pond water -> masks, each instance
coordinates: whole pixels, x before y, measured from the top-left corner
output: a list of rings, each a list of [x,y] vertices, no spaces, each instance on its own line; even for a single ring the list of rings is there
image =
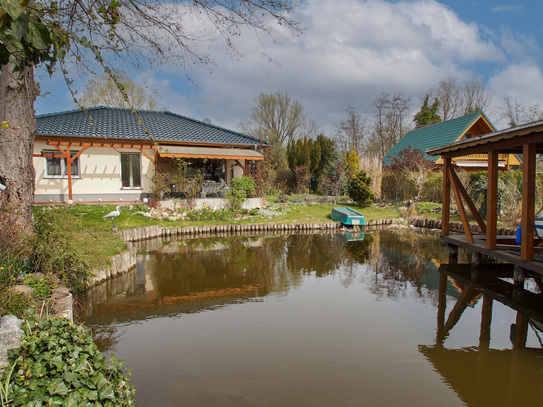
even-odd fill
[[[398,231],[377,230],[356,234],[307,234],[221,237],[145,242],[139,249],[142,254],[134,271],[92,289],[81,300],[80,319],[93,329],[99,348],[124,360],[125,366],[132,370],[138,406],[297,406],[530,406],[543,404],[543,362],[541,325],[543,305],[536,284],[527,280],[526,290],[512,286],[511,270],[497,264],[475,273],[466,265],[449,264],[448,252],[436,235]],[[458,263],[467,263],[467,254],[461,253]]]

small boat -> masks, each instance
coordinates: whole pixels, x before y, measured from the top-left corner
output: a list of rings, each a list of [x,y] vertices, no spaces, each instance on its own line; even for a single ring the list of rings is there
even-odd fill
[[[543,240],[543,215],[537,215],[535,216],[534,223],[536,235],[538,237]],[[520,225],[519,225],[516,232],[516,243],[517,245],[521,245],[521,233],[522,229]]]
[[[534,222],[535,224],[535,228],[536,234],[538,237],[543,239],[543,215],[536,215],[535,218]]]
[[[332,209],[330,216],[332,219],[341,223],[344,225],[365,225],[365,219],[363,215],[359,212],[355,210],[349,208],[343,207],[336,207]]]

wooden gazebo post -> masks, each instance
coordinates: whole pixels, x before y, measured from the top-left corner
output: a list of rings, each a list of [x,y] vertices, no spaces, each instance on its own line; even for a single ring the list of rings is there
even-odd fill
[[[536,159],[536,144],[531,144],[525,143],[523,146],[523,159],[522,190],[522,212],[521,227],[522,231],[521,238],[521,260],[532,260],[534,256],[534,242],[535,198],[535,181]]]
[[[450,233],[450,227],[449,223],[450,219],[450,198],[451,186],[449,177],[449,173],[451,169],[451,157],[443,157],[444,162],[443,165],[443,182],[442,205],[442,235],[447,237]]]
[[[497,245],[497,229],[498,207],[498,150],[490,150],[488,154],[487,192],[487,201],[486,244],[486,248],[490,250],[496,249]]]

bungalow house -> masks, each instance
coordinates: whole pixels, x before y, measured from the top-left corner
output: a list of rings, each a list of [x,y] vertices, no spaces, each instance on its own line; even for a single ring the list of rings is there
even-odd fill
[[[484,113],[483,110],[463,116],[410,131],[396,144],[384,158],[384,164],[387,166],[392,164],[391,158],[396,156],[401,151],[407,148],[418,149],[424,152],[428,149],[450,144],[461,140],[465,140],[497,131],[495,127]],[[466,156],[453,158],[453,164],[457,167],[470,171],[485,170],[487,167],[487,154],[475,154]],[[512,165],[520,165],[521,163],[518,157],[514,154],[499,154],[499,169],[506,170]],[[439,165],[443,165],[443,159],[439,156],[426,155],[425,158]]]
[[[188,176],[198,171],[204,175],[204,184],[213,192],[213,186],[227,185],[234,177],[249,176],[256,177],[263,156],[260,151],[268,143],[253,137],[166,111],[139,111],[136,116],[130,109],[103,107],[93,107],[85,111],[77,110],[37,116],[37,125],[34,147],[34,166],[36,174],[35,202],[65,202],[69,200],[87,202],[110,201],[133,201],[152,196],[152,178],[156,171],[160,172],[167,183],[173,184],[174,175],[178,173],[177,157],[187,163]]]

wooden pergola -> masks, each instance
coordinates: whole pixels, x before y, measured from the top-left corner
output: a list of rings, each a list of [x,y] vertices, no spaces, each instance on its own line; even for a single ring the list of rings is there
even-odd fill
[[[466,247],[474,251],[510,262],[522,268],[543,273],[543,264],[535,265],[533,261],[534,257],[536,154],[543,153],[543,120],[533,123],[501,131],[427,150],[428,155],[440,155],[443,159],[443,198],[442,221],[442,238],[449,244]],[[498,154],[516,154],[522,157],[522,207],[520,256],[514,255],[499,244],[497,232],[498,208]],[[487,209],[486,222],[480,215],[461,182],[452,163],[453,158],[473,154],[488,154]],[[464,239],[450,237],[449,222],[452,189],[465,234]],[[483,237],[474,237],[469,224],[466,207],[477,222],[482,232]]]

